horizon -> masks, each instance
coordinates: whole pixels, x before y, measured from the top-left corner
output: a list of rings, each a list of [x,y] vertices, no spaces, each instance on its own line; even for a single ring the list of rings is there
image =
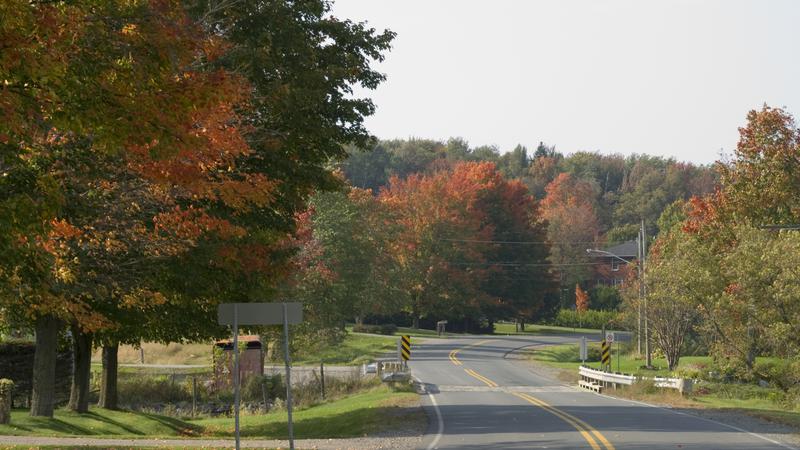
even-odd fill
[[[494,145],[506,153],[519,143],[529,148],[542,141],[566,154],[585,151],[607,154],[647,154],[707,165],[733,153],[748,112],[767,104],[800,115],[800,61],[784,56],[792,54],[792,46],[799,38],[800,3],[782,0],[768,2],[715,0],[701,3],[686,1],[641,2],[616,0],[599,3],[582,0],[551,2],[470,2],[447,0],[431,3],[410,0],[401,4],[355,0],[336,0],[331,14],[398,33],[392,48],[378,68],[388,79],[376,91],[355,90],[356,95],[371,96],[378,110],[364,121],[371,133],[382,139],[417,137],[438,140],[461,136],[473,146]]]

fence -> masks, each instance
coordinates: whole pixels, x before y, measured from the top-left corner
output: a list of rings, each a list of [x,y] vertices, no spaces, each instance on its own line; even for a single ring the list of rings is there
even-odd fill
[[[691,393],[693,383],[691,379],[660,377],[648,378],[619,373],[610,372],[606,372],[590,368],[586,366],[580,366],[579,371],[580,378],[578,386],[601,393],[604,388],[612,386],[616,389],[619,385],[631,385],[640,380],[648,380],[652,381],[656,387],[675,389],[679,390],[683,394],[687,394]]]

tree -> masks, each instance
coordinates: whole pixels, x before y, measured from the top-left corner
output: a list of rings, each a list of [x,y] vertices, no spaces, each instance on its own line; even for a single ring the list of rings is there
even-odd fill
[[[387,277],[398,291],[396,296],[403,298],[416,327],[422,317],[442,317],[464,322],[464,329],[474,326],[481,315],[492,321],[502,317],[531,318],[544,304],[544,296],[551,288],[546,260],[547,247],[521,248],[508,245],[514,239],[536,239],[542,244],[544,228],[534,204],[523,184],[504,180],[492,163],[461,163],[429,175],[413,175],[404,180],[393,178],[389,187],[382,191],[379,198],[398,232],[390,240],[394,262]]]
[[[591,274],[590,267],[591,263],[586,253],[585,249],[598,240],[599,226],[595,211],[596,187],[590,182],[576,179],[565,173],[561,173],[546,189],[547,194],[542,203],[543,218],[548,222],[548,238],[551,243],[551,254],[550,259],[559,272],[559,280],[562,291],[567,287],[587,280]],[[569,304],[562,300],[561,308],[565,307]]]
[[[579,284],[576,284],[575,289],[575,294],[576,300],[575,304],[579,319],[579,322],[581,322],[582,314],[589,309],[589,297],[587,293],[581,288]],[[579,323],[579,326],[582,327],[582,323]]]
[[[327,17],[327,2],[198,3],[191,11],[197,21],[191,20],[182,4],[170,1],[90,4],[65,3],[3,4],[0,34],[12,50],[0,56],[0,75],[5,81],[0,94],[0,105],[7,118],[0,127],[5,189],[0,205],[10,213],[24,212],[31,220],[8,223],[9,239],[3,242],[4,257],[0,274],[9,290],[27,294],[9,306],[44,328],[37,335],[37,367],[32,414],[52,415],[52,344],[62,320],[72,324],[81,355],[87,353],[88,334],[100,332],[110,353],[123,338],[167,341],[199,338],[220,332],[211,319],[219,297],[258,298],[275,286],[292,254],[286,236],[293,231],[295,215],[313,189],[338,186],[326,163],[344,155],[341,144],[366,145],[370,140],[362,119],[375,109],[369,99],[351,98],[353,84],[373,89],[384,77],[370,68],[370,62],[381,58],[394,34],[379,34],[363,25]],[[86,409],[86,357],[76,365],[74,408]],[[92,164],[64,164],[74,149]],[[80,192],[92,194],[74,205],[65,199],[80,198]],[[38,191],[42,193],[35,203],[25,198]],[[133,185],[135,196],[120,196]],[[126,326],[136,320],[147,327]]]
[[[797,224],[800,220],[800,132],[791,114],[779,108],[772,108],[764,105],[760,111],[752,110],[747,114],[747,125],[739,130],[740,138],[735,151],[735,157],[729,165],[721,163],[717,165],[724,188],[725,205],[730,211],[731,218],[739,222],[743,221],[755,225],[774,225]]]
[[[697,325],[700,315],[719,294],[722,283],[719,271],[719,258],[706,243],[696,237],[687,236],[677,227],[661,235],[652,248],[649,254],[647,269],[647,306],[648,322],[655,344],[665,354],[670,371],[677,367],[686,338]],[[631,299],[634,304],[634,310],[638,309],[638,295],[633,295]]]
[[[3,203],[19,212],[20,205],[16,191],[31,182],[48,189],[43,202],[27,202],[28,214],[40,224],[32,235],[29,227],[11,226],[8,254],[27,253],[26,260],[4,258],[3,279],[19,292],[27,291],[29,295],[17,297],[9,306],[36,323],[42,339],[37,346],[37,360],[49,368],[55,356],[54,338],[62,321],[71,322],[81,332],[103,326],[103,315],[93,311],[86,295],[75,291],[75,262],[67,257],[72,243],[82,234],[70,221],[64,173],[69,172],[57,157],[82,147],[99,159],[124,152],[133,168],[145,168],[152,159],[174,156],[189,148],[202,151],[210,142],[204,129],[192,125],[218,125],[210,118],[225,120],[218,107],[222,99],[237,95],[238,80],[216,71],[192,71],[188,66],[197,58],[215,49],[212,42],[198,38],[197,29],[183,21],[183,9],[173,2],[78,4],[12,2],[3,6],[2,39],[11,48],[0,60],[0,75],[5,80],[0,99],[6,118],[0,128],[5,180],[12,195],[3,198]],[[33,415],[52,415],[52,372],[48,369],[35,372]],[[84,382],[76,385],[74,407],[85,410],[85,395],[80,395]],[[86,373],[84,360],[75,366]],[[82,340],[80,348],[85,351],[88,341]]]

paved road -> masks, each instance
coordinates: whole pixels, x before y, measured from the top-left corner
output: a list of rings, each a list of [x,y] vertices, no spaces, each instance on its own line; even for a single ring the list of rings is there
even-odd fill
[[[430,340],[415,346],[411,365],[412,373],[423,385],[429,394],[424,402],[432,421],[422,447],[431,449],[524,448],[614,450],[659,450],[663,449],[714,450],[772,450],[792,448],[720,423],[660,408],[599,395],[567,386],[532,372],[522,364],[505,357],[510,351],[524,346],[573,342],[580,336],[553,336],[531,337],[523,336],[487,337]]]

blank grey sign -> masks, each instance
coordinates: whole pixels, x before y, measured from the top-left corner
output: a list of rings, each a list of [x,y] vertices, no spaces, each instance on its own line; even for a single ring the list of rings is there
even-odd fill
[[[615,341],[618,342],[630,342],[632,339],[632,333],[626,332],[615,332]]]
[[[221,325],[233,325],[234,319],[234,308],[238,308],[238,325],[270,325],[283,323],[283,305],[286,305],[287,315],[287,322],[290,324],[302,323],[302,303],[296,302],[290,303],[227,303],[218,305],[218,323]]]

